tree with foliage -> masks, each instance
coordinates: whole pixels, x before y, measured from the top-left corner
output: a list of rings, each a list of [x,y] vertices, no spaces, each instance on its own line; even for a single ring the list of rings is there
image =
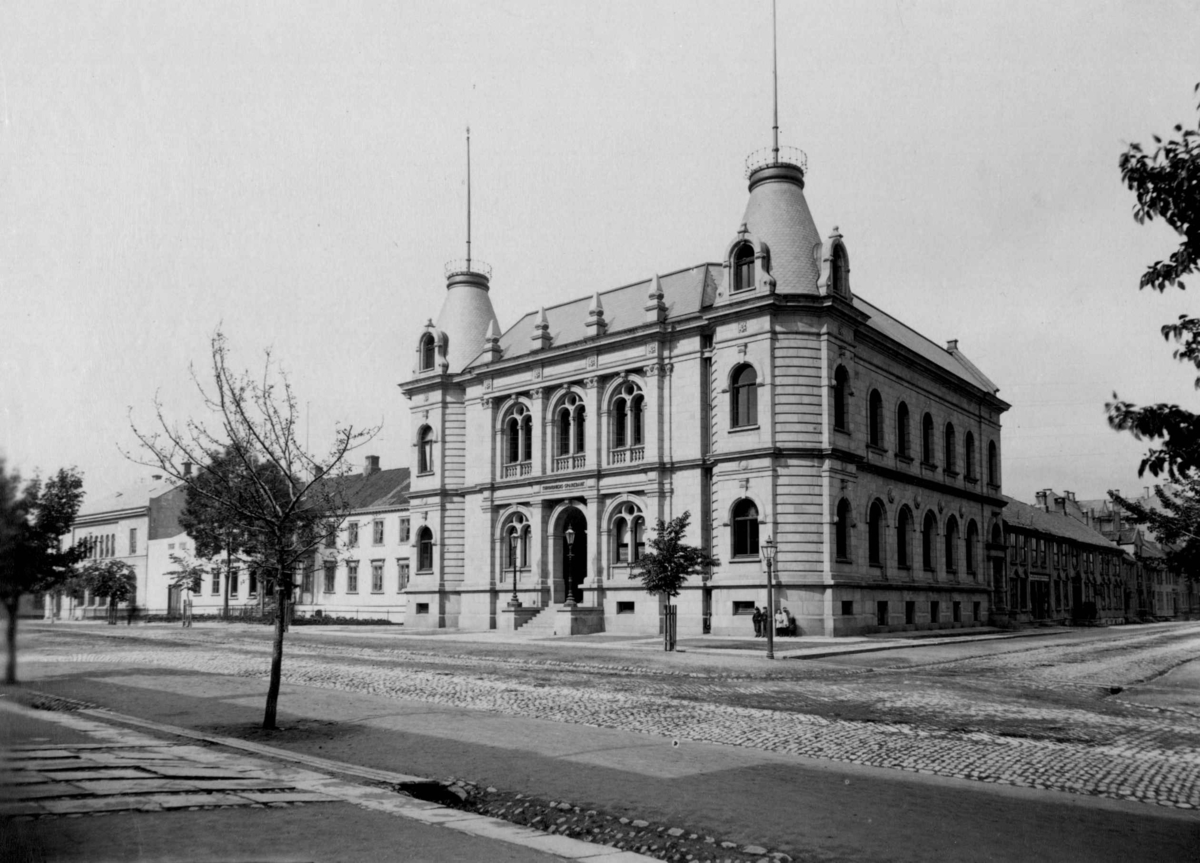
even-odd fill
[[[20,476],[6,471],[4,462],[0,459],[0,600],[8,616],[6,683],[16,684],[16,654],[17,614],[21,596],[52,590],[69,581],[74,575],[74,566],[86,553],[82,543],[64,549],[61,538],[68,534],[83,499],[83,480],[75,469],[61,469],[45,483],[36,478],[21,488]]]
[[[269,574],[275,593],[276,619],[263,729],[275,729],[285,633],[297,564],[307,562],[328,536],[335,535],[349,510],[343,483],[334,481],[348,473],[347,454],[371,439],[379,429],[338,426],[327,452],[313,455],[300,442],[301,412],[288,378],[267,352],[262,374],[235,371],[230,364],[229,347],[220,330],[212,336],[209,379],[204,382],[193,367],[192,375],[211,419],[191,419],[180,425],[169,420],[160,401],[155,401],[156,430],[145,431],[132,424],[142,452],[132,460],[155,467],[187,487],[187,492],[207,499],[225,526],[214,520],[216,530],[240,531],[252,565]]]
[[[224,585],[222,617],[229,617],[230,579],[234,571],[234,558],[250,553],[251,535],[243,529],[236,511],[222,493],[222,477],[237,477],[242,469],[242,460],[236,451],[227,450],[216,455],[208,465],[202,465],[185,491],[186,503],[179,519],[180,525],[194,541],[197,557],[213,560],[222,555],[226,558],[223,564],[215,566]]]
[[[648,542],[650,550],[640,558],[635,576],[640,579],[649,594],[666,596],[668,608],[671,599],[677,596],[689,577],[700,573],[703,569],[718,566],[720,562],[702,549],[683,542],[690,520],[690,510],[685,512],[665,523],[660,517],[656,519],[655,534]],[[669,636],[665,643],[665,649],[670,650],[675,646]]]
[[[1168,494],[1160,485],[1154,488],[1162,509],[1142,505],[1110,491],[1110,497],[1124,508],[1133,522],[1145,525],[1167,549],[1168,562],[1193,579],[1200,571],[1200,457],[1200,416],[1176,404],[1163,403],[1140,406],[1121,400],[1114,392],[1114,401],[1106,406],[1111,427],[1153,443],[1139,466],[1139,474],[1165,475],[1177,484]],[[1137,143],[1131,144],[1119,161],[1123,181],[1136,196],[1133,214],[1139,225],[1160,218],[1182,238],[1179,247],[1166,259],[1151,264],[1141,276],[1139,289],[1150,288],[1161,293],[1172,287],[1185,290],[1184,278],[1200,270],[1200,122],[1195,129],[1175,125],[1176,136],[1165,141],[1155,134],[1155,150],[1149,154]],[[1174,358],[1200,369],[1200,318],[1183,315],[1160,329],[1165,340],[1175,342]],[[1195,385],[1200,390],[1200,376]],[[1200,93],[1199,83],[1193,92]]]
[[[132,600],[136,595],[137,578],[135,569],[126,562],[112,558],[99,560],[89,561],[80,568],[73,584],[76,588],[88,590],[93,596],[108,600],[108,624],[116,624],[116,604]]]
[[[1150,288],[1161,293],[1171,287],[1185,289],[1184,278],[1200,269],[1200,123],[1196,129],[1175,125],[1177,137],[1166,141],[1155,135],[1156,149],[1148,155],[1138,143],[1131,144],[1119,161],[1123,181],[1137,198],[1133,213],[1140,225],[1160,218],[1181,237],[1180,245],[1167,259],[1154,262],[1141,276],[1139,289]],[[1111,427],[1133,433],[1135,437],[1155,442],[1140,464],[1139,475],[1148,470],[1156,477],[1164,473],[1174,481],[1200,471],[1200,416],[1177,405],[1164,403],[1140,406],[1121,400],[1114,392],[1114,401],[1106,406]],[[1176,342],[1174,358],[1200,368],[1200,318],[1184,316],[1160,328],[1165,340]],[[1200,376],[1195,385],[1200,388]]]

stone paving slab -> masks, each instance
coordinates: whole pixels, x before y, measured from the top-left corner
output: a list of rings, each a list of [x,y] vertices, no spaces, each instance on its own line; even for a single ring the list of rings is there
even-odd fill
[[[127,795],[116,797],[86,797],[58,800],[49,800],[41,802],[45,811],[51,814],[62,815],[80,813],[130,811],[161,811],[162,807],[149,795]]]
[[[213,793],[154,794],[149,796],[152,800],[164,809],[183,809],[204,806],[246,806],[247,798],[238,794],[217,792]]]
[[[318,792],[298,790],[296,791],[248,791],[240,792],[240,797],[259,803],[331,802],[340,799],[334,796]]]
[[[151,778],[153,774],[134,768],[121,768],[98,767],[84,770],[57,770],[47,775],[57,781],[100,780],[139,779]]]
[[[110,795],[133,794],[149,794],[167,792],[188,792],[200,790],[195,784],[183,780],[148,778],[131,780],[94,780],[78,782],[75,794]]]
[[[40,800],[46,798],[77,796],[87,793],[87,790],[77,785],[56,782],[52,783],[18,786],[17,794],[24,800]]]

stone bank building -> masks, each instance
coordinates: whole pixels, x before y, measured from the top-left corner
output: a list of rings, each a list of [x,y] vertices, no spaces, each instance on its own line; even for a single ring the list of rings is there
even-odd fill
[[[447,267],[447,292],[439,316],[414,337],[414,369],[400,387],[410,403],[414,454],[410,498],[414,549],[405,623],[410,629],[528,627],[533,631],[657,633],[661,601],[645,592],[634,573],[656,519],[692,513],[687,541],[705,547],[721,564],[689,582],[677,601],[679,634],[750,634],[754,606],[766,606],[766,579],[759,546],[770,536],[777,542],[776,601],[791,611],[804,635],[841,635],[881,630],[981,625],[990,615],[991,573],[1003,569],[1000,419],[1007,407],[993,383],[951,343],[935,344],[853,291],[849,247],[836,227],[821,234],[805,200],[806,162],[802,152],[786,151],[748,163],[748,202],[740,219],[730,218],[729,242],[708,262],[542,308],[501,331],[491,303],[492,279],[485,265],[469,261]]]

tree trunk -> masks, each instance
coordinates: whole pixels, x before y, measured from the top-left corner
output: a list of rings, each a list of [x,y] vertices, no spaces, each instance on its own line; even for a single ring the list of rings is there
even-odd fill
[[[280,689],[282,660],[285,625],[286,600],[282,586],[276,584],[277,610],[268,692],[263,723],[263,730],[276,730],[276,723],[277,703]]]
[[[116,625],[117,621],[117,612],[115,595],[110,595],[107,613],[108,618],[107,623],[110,625]]]
[[[17,609],[19,602],[19,596],[17,602],[4,604],[8,614],[7,637],[7,656],[5,680],[6,685],[17,685],[16,661]]]
[[[231,566],[231,550],[228,544],[228,538],[227,536],[226,549],[226,564],[224,576],[225,584],[222,617],[224,619],[228,619],[229,615],[229,593]]]

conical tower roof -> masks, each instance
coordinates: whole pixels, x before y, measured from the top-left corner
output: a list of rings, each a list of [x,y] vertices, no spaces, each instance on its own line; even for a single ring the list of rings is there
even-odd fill
[[[770,254],[770,271],[776,282],[776,294],[819,294],[817,282],[820,274],[821,240],[804,195],[805,162],[803,153],[795,150],[796,155],[780,153],[779,159],[748,167],[750,197],[742,220],[750,234],[757,240],[766,244]]]
[[[460,372],[486,348],[485,337],[493,326],[499,333],[499,326],[489,295],[489,277],[477,263],[473,268],[469,265],[448,271],[447,293],[437,320],[437,328],[444,334],[449,374]]]

